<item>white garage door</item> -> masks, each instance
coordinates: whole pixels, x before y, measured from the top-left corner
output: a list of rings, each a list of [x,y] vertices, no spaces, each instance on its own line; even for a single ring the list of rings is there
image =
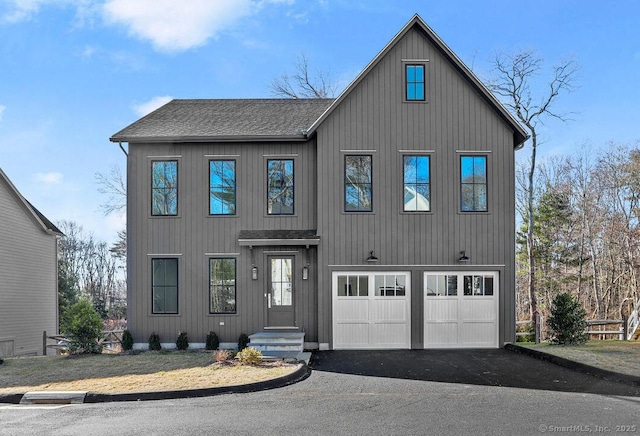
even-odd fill
[[[424,272],[424,348],[498,348],[498,272]]]
[[[333,349],[376,349],[411,348],[410,298],[410,274],[394,272],[333,272]]]

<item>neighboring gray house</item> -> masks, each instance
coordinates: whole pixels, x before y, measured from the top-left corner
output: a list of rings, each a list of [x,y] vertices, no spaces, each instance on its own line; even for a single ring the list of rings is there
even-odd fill
[[[526,132],[441,39],[416,14],[337,99],[174,100],[112,136],[111,141],[128,143],[128,323],[137,345],[144,347],[154,330],[166,345],[175,341],[179,331],[187,331],[192,342],[202,344],[208,331],[216,331],[222,342],[235,343],[240,334],[276,330],[302,331],[306,349],[348,349],[498,347],[515,340],[515,258],[514,153],[526,139]]]
[[[46,218],[21,195],[3,171],[0,168],[0,357],[43,355],[43,331],[51,335],[58,334],[57,257],[57,237],[62,235],[59,229]]]

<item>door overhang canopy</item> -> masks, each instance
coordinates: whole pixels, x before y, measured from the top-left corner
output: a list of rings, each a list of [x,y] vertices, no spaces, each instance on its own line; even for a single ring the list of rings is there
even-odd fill
[[[317,235],[317,230],[241,230],[238,239],[239,246],[246,246],[250,247],[259,246],[317,246],[320,242],[320,236]]]

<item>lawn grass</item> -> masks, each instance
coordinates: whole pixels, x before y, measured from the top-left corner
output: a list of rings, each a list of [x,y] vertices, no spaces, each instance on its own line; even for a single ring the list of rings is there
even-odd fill
[[[271,363],[258,366],[212,364],[214,360],[211,353],[203,352],[191,352],[161,351],[119,355],[107,354],[80,356],[54,356],[6,359],[0,366],[0,394],[20,393],[35,390],[77,390],[101,393],[120,393],[202,388],[245,384],[279,377],[293,372],[298,366]]]
[[[600,340],[593,340],[581,345],[573,345],[569,346],[553,345],[546,343],[537,344],[529,343],[517,343],[519,345],[553,355],[603,369],[616,372],[640,377],[640,341]]]

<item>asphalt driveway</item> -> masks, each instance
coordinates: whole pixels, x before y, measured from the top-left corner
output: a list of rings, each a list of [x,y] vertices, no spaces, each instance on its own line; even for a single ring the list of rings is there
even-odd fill
[[[472,385],[509,387],[542,390],[640,397],[640,386],[604,380],[590,375],[568,369],[524,355],[501,349],[473,349],[469,350],[414,350],[332,351],[314,352],[310,364],[313,371],[318,371],[379,377]]]

